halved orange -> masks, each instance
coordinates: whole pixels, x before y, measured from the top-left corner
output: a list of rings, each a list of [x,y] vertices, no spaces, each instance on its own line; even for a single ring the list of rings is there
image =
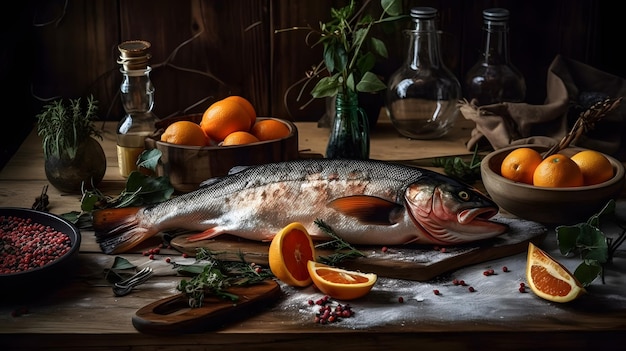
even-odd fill
[[[312,281],[307,268],[307,262],[315,259],[315,247],[307,230],[301,223],[293,222],[282,229],[275,235],[270,244],[268,260],[270,269],[275,276],[285,283],[292,286],[303,287],[309,286]]]
[[[364,273],[342,269],[316,262],[312,260],[308,262],[307,268],[314,285],[323,293],[333,298],[341,300],[353,300],[364,296],[370,292],[377,280],[377,275],[373,273]]]
[[[569,272],[567,268],[532,243],[529,243],[527,260],[526,273],[528,283],[532,291],[540,297],[550,301],[563,303],[571,301],[575,299],[585,292],[585,290],[579,281]]]

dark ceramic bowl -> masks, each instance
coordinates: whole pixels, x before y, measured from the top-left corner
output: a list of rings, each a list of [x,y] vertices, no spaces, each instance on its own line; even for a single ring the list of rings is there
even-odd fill
[[[266,117],[258,117],[256,120],[273,119],[285,124],[291,132],[288,136],[280,139],[264,141],[244,145],[230,146],[207,146],[203,147],[193,146],[176,145],[160,141],[160,132],[145,140],[147,149],[157,149],[161,151],[162,155],[157,168],[157,175],[162,176],[167,176],[175,190],[182,192],[188,192],[198,189],[200,183],[210,178],[225,176],[234,166],[248,166],[299,159],[298,144],[298,132],[296,127],[292,122],[281,119]],[[189,120],[198,123],[202,117],[201,113],[169,119],[156,127],[163,129],[173,122],[181,120]]]
[[[27,219],[31,219],[33,223],[45,225],[65,234],[70,238],[71,244],[70,250],[62,256],[44,266],[15,273],[0,274],[0,285],[3,289],[3,295],[9,291],[17,295],[21,294],[20,291],[26,294],[30,290],[41,292],[47,291],[49,287],[56,286],[60,282],[66,281],[74,273],[76,266],[76,258],[79,252],[81,241],[81,235],[79,230],[70,222],[58,216],[48,213],[25,208],[0,208],[0,223],[4,222],[6,217],[12,216]]]
[[[539,187],[509,180],[500,175],[500,167],[503,160],[510,151],[521,146],[515,146],[500,149],[489,154],[481,161],[481,174],[483,183],[488,194],[502,209],[520,218],[533,221],[552,226],[561,225],[570,225],[584,222],[592,215],[599,212],[610,199],[618,199],[624,184],[624,165],[613,157],[605,155],[613,165],[614,175],[610,180],[599,184],[587,186],[564,188],[553,188]],[[570,156],[584,149],[578,148],[567,148],[559,153]],[[546,147],[534,145],[524,145],[542,152],[547,151]]]

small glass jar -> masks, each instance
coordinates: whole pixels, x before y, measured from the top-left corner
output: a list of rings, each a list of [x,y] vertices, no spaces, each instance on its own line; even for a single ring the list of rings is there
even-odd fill
[[[508,33],[510,12],[506,9],[500,8],[491,8],[483,11],[483,50],[480,58],[467,73],[464,84],[464,97],[469,101],[473,101],[477,106],[506,102],[518,103],[525,101],[526,87],[524,76],[512,63],[510,58]]]
[[[416,7],[411,9],[411,15],[414,25],[414,29],[404,31],[408,38],[408,49],[406,59],[403,65],[390,77],[386,94],[386,111],[394,127],[404,136],[414,139],[435,139],[443,136],[452,128],[458,116],[458,101],[461,97],[461,86],[454,74],[446,67],[441,57],[440,48],[440,37],[435,24],[438,11],[430,7]]]
[[[145,139],[155,132],[155,125],[156,119],[152,112],[154,101],[154,87],[150,78],[151,68],[148,64],[150,56],[148,51],[150,44],[144,41],[130,41],[119,44],[120,58],[118,63],[122,64],[121,71],[123,78],[120,88],[121,100],[126,114],[119,122],[117,130],[117,147],[118,165],[120,173],[123,177],[127,177],[133,171],[138,169],[137,162],[139,156],[145,149]]]

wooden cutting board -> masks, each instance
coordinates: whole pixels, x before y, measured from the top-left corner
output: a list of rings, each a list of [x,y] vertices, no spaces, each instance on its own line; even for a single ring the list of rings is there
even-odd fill
[[[392,246],[383,251],[383,246],[356,246],[366,257],[344,260],[340,266],[347,269],[356,270],[369,273],[375,273],[382,277],[421,281],[426,281],[444,273],[467,266],[520,253],[526,251],[529,243],[539,244],[545,237],[548,229],[539,223],[498,215],[492,219],[509,225],[509,231],[495,238],[473,243],[442,248],[429,245],[414,245]],[[211,251],[221,260],[240,260],[242,256],[247,262],[268,265],[269,243],[246,240],[228,235],[223,235],[214,239],[188,243],[187,238],[190,234],[176,236],[171,242],[172,247],[191,256],[195,255],[198,248],[205,248]],[[318,250],[315,251],[318,257],[333,254],[332,250]]]

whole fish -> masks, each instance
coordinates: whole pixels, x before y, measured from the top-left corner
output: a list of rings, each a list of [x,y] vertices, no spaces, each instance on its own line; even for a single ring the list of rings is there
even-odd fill
[[[490,238],[507,232],[508,226],[489,219],[500,211],[496,204],[471,186],[434,171],[382,161],[360,160],[312,159],[267,164],[234,169],[226,176],[207,180],[195,191],[174,197],[161,203],[144,207],[108,209],[93,211],[93,222],[96,238],[103,252],[108,254],[126,252],[144,240],[166,230],[181,229],[199,232],[188,238],[193,241],[214,238],[225,233],[256,241],[270,241],[280,229],[292,222],[301,222],[315,240],[327,240],[331,238],[314,223],[317,218],[329,225],[335,233],[348,243],[374,245],[397,245],[411,243],[444,245],[459,244]]]

